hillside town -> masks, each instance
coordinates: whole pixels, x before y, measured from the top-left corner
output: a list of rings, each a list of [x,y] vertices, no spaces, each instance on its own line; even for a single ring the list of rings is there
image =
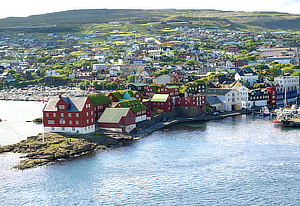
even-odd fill
[[[286,32],[264,32],[260,33],[250,32],[213,30],[204,28],[194,28],[186,22],[175,22],[168,28],[158,29],[159,22],[150,22],[146,31],[141,33],[134,30],[118,29],[107,31],[104,42],[94,42],[99,36],[91,33],[84,36],[77,36],[71,33],[65,34],[48,33],[44,39],[22,33],[14,34],[5,34],[0,37],[0,84],[1,90],[0,99],[21,100],[47,100],[43,113],[45,132],[63,132],[84,134],[94,132],[99,129],[130,133],[139,124],[146,124],[159,115],[159,121],[165,120],[169,116],[194,117],[266,106],[275,108],[284,105],[296,103],[299,95],[299,78],[300,74],[299,59],[299,35]],[[109,24],[117,24],[120,22],[112,22]]]

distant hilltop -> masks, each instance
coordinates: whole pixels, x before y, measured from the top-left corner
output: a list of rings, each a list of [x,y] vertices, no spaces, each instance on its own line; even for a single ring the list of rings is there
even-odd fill
[[[26,32],[30,33],[39,32],[43,33],[52,32],[80,32],[82,29],[81,25],[90,24],[100,24],[112,22],[115,22],[123,24],[147,24],[155,22],[159,22],[159,26],[167,25],[170,26],[177,26],[172,22],[183,22],[195,26],[204,27],[210,29],[222,29],[246,31],[299,31],[300,27],[300,15],[276,12],[239,12],[231,11],[209,10],[190,10],[168,9],[152,9],[147,10],[137,9],[83,9],[81,10],[74,10],[36,15],[25,17],[11,17],[3,19],[0,19],[0,32]],[[57,25],[54,27],[51,25]]]

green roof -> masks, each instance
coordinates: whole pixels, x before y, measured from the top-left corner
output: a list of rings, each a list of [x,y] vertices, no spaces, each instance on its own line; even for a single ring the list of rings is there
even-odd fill
[[[123,98],[120,93],[119,91],[115,91],[111,93],[118,99],[123,99]]]
[[[168,98],[169,95],[167,94],[154,94],[154,95],[151,100],[151,101],[160,102],[166,102]]]
[[[146,110],[147,108],[136,99],[132,99],[130,100],[125,100],[117,103],[114,108],[119,108],[119,104],[120,104],[124,107],[122,108],[130,108],[133,110],[131,111],[138,112],[136,111]]]
[[[102,105],[103,104],[107,104],[112,102],[112,100],[111,100],[106,96],[100,93],[96,93],[98,94],[92,94],[88,95],[89,98],[94,106]]]
[[[137,87],[142,86],[148,86],[148,84],[142,83],[129,83],[132,85]]]
[[[205,84],[205,81],[203,80],[196,80],[194,81],[198,84]]]
[[[158,84],[154,85],[150,85],[150,86],[155,92],[159,92],[159,90],[162,85],[163,84]]]
[[[171,89],[180,88],[177,86],[166,86],[166,88]]]
[[[120,90],[116,91],[112,92],[112,93],[115,97],[119,99],[123,99],[125,93],[127,92],[131,97],[135,97],[135,94],[139,91],[125,90]]]
[[[100,123],[119,123],[122,117],[126,116],[128,113],[130,109],[131,108],[106,108],[102,115],[100,117],[98,121]]]
[[[185,91],[190,87],[186,86],[181,86],[179,92],[180,93],[182,94],[186,92]]]

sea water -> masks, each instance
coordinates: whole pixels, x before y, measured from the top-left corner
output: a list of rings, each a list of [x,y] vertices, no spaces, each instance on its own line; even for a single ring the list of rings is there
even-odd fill
[[[273,126],[272,119],[249,115],[243,115],[214,121],[177,125],[166,131],[159,131],[135,142],[129,146],[94,152],[88,155],[44,166],[22,171],[17,171],[10,168],[20,160],[20,154],[0,154],[0,197],[2,205],[300,205],[300,133],[299,129],[288,129]]]

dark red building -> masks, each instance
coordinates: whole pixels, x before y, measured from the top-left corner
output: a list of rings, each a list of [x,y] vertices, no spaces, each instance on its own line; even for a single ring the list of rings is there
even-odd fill
[[[173,101],[171,97],[167,94],[154,94],[150,102],[151,102],[151,108],[154,109],[159,109],[164,111],[165,112],[171,112],[173,109]]]
[[[191,97],[186,97],[176,98],[176,106],[189,107],[199,107],[199,112],[203,113],[205,111],[206,107],[206,96],[189,96]]]
[[[60,96],[56,97],[50,97],[47,104],[43,110],[43,115],[45,132],[63,132],[84,134],[94,132],[95,130],[95,108],[89,98],[90,97],[65,97]]]
[[[269,93],[269,97],[268,104],[271,105],[276,105],[276,87],[267,87],[267,89]]]
[[[242,67],[248,65],[248,61],[246,60],[237,60],[235,63],[235,67],[239,67],[237,68]]]
[[[233,46],[231,46],[226,49],[228,52],[238,52],[239,51],[239,47]]]

